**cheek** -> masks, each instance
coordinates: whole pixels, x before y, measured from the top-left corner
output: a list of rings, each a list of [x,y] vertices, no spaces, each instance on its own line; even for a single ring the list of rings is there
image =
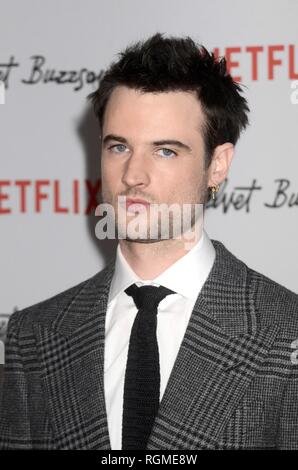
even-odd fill
[[[171,183],[173,187],[176,187],[180,189],[180,191],[187,188],[191,189],[192,188],[199,187],[202,183],[204,176],[201,171],[197,168],[192,167],[187,169],[183,168],[174,175],[173,176],[172,181]]]
[[[112,167],[112,165],[108,164],[107,163],[103,161],[101,165],[101,172],[102,184],[107,187],[115,188],[120,179],[118,172],[116,167]]]
[[[188,172],[182,171],[170,180],[168,184],[163,185],[161,189],[162,192],[168,191],[169,196],[171,201],[175,202],[196,203],[201,200],[201,195],[204,191],[207,183],[206,180],[206,175],[196,169],[192,169],[192,171]]]

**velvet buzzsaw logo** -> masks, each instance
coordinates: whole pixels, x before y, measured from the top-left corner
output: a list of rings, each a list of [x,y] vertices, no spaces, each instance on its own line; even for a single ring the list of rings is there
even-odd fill
[[[0,80],[0,104],[5,104],[5,86],[4,82]]]

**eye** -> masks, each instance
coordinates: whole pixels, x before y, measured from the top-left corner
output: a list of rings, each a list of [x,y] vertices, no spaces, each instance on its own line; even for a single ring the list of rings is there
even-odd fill
[[[114,153],[123,153],[124,149],[126,149],[126,146],[123,144],[114,144],[116,145],[112,145],[108,147],[108,150],[112,150],[116,152]],[[118,148],[118,150],[115,149]]]
[[[177,156],[176,152],[173,151],[167,148],[161,148],[163,149],[159,149],[159,151],[165,151],[165,152],[162,156],[166,158],[173,158]]]

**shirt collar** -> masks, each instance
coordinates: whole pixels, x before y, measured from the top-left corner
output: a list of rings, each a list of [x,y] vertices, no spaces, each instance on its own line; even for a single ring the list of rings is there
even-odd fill
[[[158,276],[151,280],[143,280],[135,273],[126,260],[118,243],[115,264],[115,269],[110,288],[108,304],[119,294],[132,284],[135,283],[139,285],[149,284],[166,287],[187,298],[193,300],[197,298],[198,292],[203,285],[213,264],[215,257],[215,249],[206,231],[203,228],[202,234],[198,242],[184,255]]]

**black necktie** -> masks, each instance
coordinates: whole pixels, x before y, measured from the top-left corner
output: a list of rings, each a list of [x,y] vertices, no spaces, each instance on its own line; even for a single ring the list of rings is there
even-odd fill
[[[130,336],[124,386],[123,418],[122,423],[122,449],[145,450],[146,446],[159,405],[160,383],[160,378],[159,355],[156,333],[157,319],[157,310],[159,302],[168,295],[176,293],[162,286],[158,287],[150,285],[138,287],[135,283],[125,290],[128,296],[132,296],[138,311],[133,324]]]

